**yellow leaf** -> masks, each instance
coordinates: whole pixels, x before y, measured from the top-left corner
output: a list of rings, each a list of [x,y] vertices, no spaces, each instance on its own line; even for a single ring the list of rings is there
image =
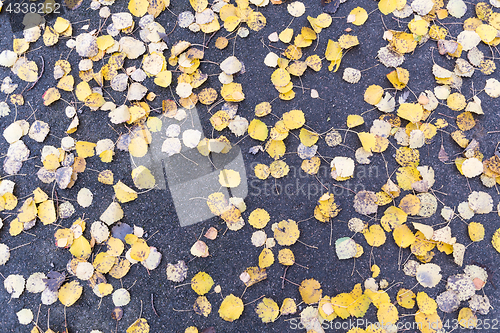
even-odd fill
[[[102,283],[98,284],[98,290],[100,295],[105,296],[110,295],[113,291],[113,287],[111,284],[107,283]]]
[[[137,17],[141,17],[145,15],[146,14],[148,9],[149,3],[147,0],[130,0],[128,6],[128,8],[131,14]]]
[[[390,231],[406,222],[407,218],[407,214],[401,209],[397,207],[393,206],[389,206],[384,213],[384,215],[381,219],[380,223],[385,230],[389,232]]]
[[[105,102],[104,98],[101,94],[97,93],[92,93],[85,98],[84,102],[86,106],[93,108],[98,108],[102,106]]]
[[[262,269],[269,267],[274,263],[274,256],[273,252],[269,249],[268,248],[264,248],[259,256],[259,267]]]
[[[17,217],[10,222],[9,233],[12,236],[16,236],[20,234],[24,229],[24,225],[22,222],[21,223]]]
[[[115,192],[116,198],[117,198],[119,202],[123,203],[135,200],[137,197],[137,192],[132,189],[120,181],[118,181],[118,183],[113,186]]]
[[[61,17],[58,17],[55,22],[54,25],[54,30],[58,33],[60,34],[64,32],[69,28],[71,23],[68,20]]]
[[[242,90],[242,88],[241,84],[233,82],[232,82],[228,84],[224,84],[221,90],[221,95],[225,101],[230,102],[239,102],[244,100],[245,96]]]
[[[48,26],[45,29],[43,36],[43,40],[45,45],[48,46],[52,46],[56,44],[57,43],[59,39],[59,35],[52,27]]]
[[[65,91],[73,91],[74,81],[74,79],[72,75],[64,75],[59,81],[57,85],[57,89],[58,88]]]
[[[48,200],[49,197],[48,196],[45,192],[38,187],[33,192],[35,204],[36,202],[37,204],[42,202]]]
[[[420,210],[421,206],[420,198],[413,194],[409,194],[404,197],[401,200],[399,204],[399,208],[407,214],[410,215],[417,215]]]
[[[345,34],[339,37],[339,44],[342,49],[348,49],[357,45],[359,45],[359,41],[357,37],[358,36],[346,35]]]
[[[372,277],[375,278],[377,278],[379,276],[380,272],[380,267],[377,265],[372,265],[371,269],[372,273]]]
[[[490,43],[496,38],[497,34],[497,29],[488,24],[481,24],[476,28],[476,32],[480,37],[483,42],[487,44]]]
[[[27,82],[35,82],[38,78],[38,68],[35,62],[33,61],[27,61],[22,64],[22,65],[18,70],[17,74],[20,79]]]
[[[418,312],[415,316],[415,322],[419,328],[422,333],[435,333],[440,332],[443,326],[442,322],[439,316],[435,310],[432,314],[427,314],[422,312]]]
[[[76,258],[86,259],[89,258],[92,250],[90,246],[90,244],[86,238],[82,236],[80,236],[74,240],[69,250],[72,255]]]
[[[302,57],[302,53],[301,48],[298,47],[294,45],[291,45],[286,48],[284,53],[282,54],[286,55],[284,56],[291,60],[298,60]]]
[[[244,308],[244,304],[240,298],[231,294],[226,296],[222,302],[219,309],[219,315],[224,321],[232,322],[240,317],[243,312]]]
[[[99,252],[101,253],[97,254],[92,264],[97,272],[104,274],[108,273],[117,262],[117,257],[110,254],[106,252]]]
[[[459,114],[456,119],[457,125],[461,131],[467,131],[475,127],[476,123],[474,117],[473,117],[471,112],[462,112],[464,113]]]
[[[269,155],[270,156],[276,160],[284,156],[285,154],[286,148],[285,143],[281,140],[271,140],[267,142],[266,147],[266,151]]]
[[[413,34],[402,32],[395,31],[391,31],[392,33],[392,40],[390,40],[390,43],[396,51],[396,52],[401,53],[410,53],[414,51],[417,45],[417,41],[414,39]]]
[[[263,323],[267,323],[274,322],[277,318],[279,314],[279,308],[275,301],[269,298],[264,297],[262,300],[257,306],[255,310],[258,315],[261,319]]]
[[[415,17],[415,18],[411,20],[408,26],[411,32],[419,36],[423,36],[427,34],[429,27],[429,22],[428,22],[420,17]]]
[[[376,139],[374,134],[365,132],[358,132],[358,137],[360,140],[364,150],[370,152],[374,150],[376,146]]]
[[[166,71],[161,71],[161,72],[157,74],[154,80],[154,83],[159,86],[162,87],[166,88],[167,87],[171,84],[172,78],[172,73],[171,71],[165,70]]]
[[[308,130],[304,128],[303,127],[300,131],[299,137],[301,142],[304,146],[310,147],[316,143],[318,141],[319,137],[318,133],[313,132]]]
[[[427,240],[423,233],[421,231],[417,231],[415,234],[416,238],[414,243],[411,246],[411,252],[417,256],[424,256],[436,246],[436,242],[434,242]]]
[[[318,201],[318,206],[320,211],[322,215],[326,216],[328,218],[332,218],[337,216],[340,211],[340,210],[335,201],[334,195],[328,192],[322,196]]]
[[[271,104],[268,102],[261,102],[255,106],[255,115],[258,117],[262,117],[267,115],[271,113]]]
[[[320,57],[317,55],[312,55],[308,57],[307,57],[305,61],[306,65],[312,69],[317,72],[321,70],[322,66],[322,62]]]
[[[118,263],[117,263],[113,266],[109,272],[109,275],[116,279],[120,279],[122,278],[129,272],[131,264],[129,260],[125,259],[119,259]]]
[[[51,224],[55,222],[57,218],[55,208],[54,202],[52,200],[48,200],[46,201],[41,203],[38,207],[38,216],[40,220],[44,225]]]
[[[147,259],[150,253],[150,247],[149,247],[144,239],[139,239],[135,242],[134,242],[130,250],[130,257],[135,260],[138,261],[143,261]]]
[[[494,248],[500,253],[500,228],[496,230],[492,237],[492,238],[491,242]]]
[[[465,98],[461,93],[457,92],[450,94],[447,99],[447,106],[451,109],[455,111],[459,111],[463,110],[466,106],[467,102]]]
[[[239,17],[235,16],[230,16],[224,20],[224,27],[228,32],[232,32],[233,31],[237,28],[241,21],[241,20]]]
[[[137,136],[130,141],[128,148],[131,155],[135,157],[141,157],[145,156],[148,150],[148,145],[145,139],[141,136]]]
[[[413,291],[402,288],[398,292],[396,297],[398,304],[404,308],[408,309],[412,309],[415,305],[415,299],[416,295]]]
[[[435,300],[431,298],[424,292],[419,292],[416,298],[419,309],[422,313],[430,315],[431,314],[435,313],[437,309],[437,304]]]
[[[320,283],[314,279],[306,279],[301,282],[299,289],[300,294],[303,300],[306,304],[311,304],[316,303],[320,300],[322,295],[322,291]]]
[[[346,123],[348,128],[353,128],[361,125],[364,124],[364,120],[362,116],[358,115],[348,115]]]
[[[270,173],[272,177],[276,178],[280,178],[284,177],[288,174],[290,170],[289,166],[285,162],[281,160],[277,160],[277,161],[272,162],[269,169],[270,169]]]
[[[91,157],[95,155],[94,149],[97,145],[95,143],[82,141],[77,141],[75,145],[75,147],[78,157],[87,158],[87,157]]]
[[[27,199],[26,199],[20,209],[19,208],[18,218],[20,222],[25,223],[29,222],[36,218],[37,213],[37,209],[34,201],[31,197]]]
[[[377,313],[377,317],[382,326],[385,326],[391,324],[395,324],[398,320],[398,311],[396,307],[391,303],[382,303],[381,305],[380,303]]]
[[[262,180],[267,179],[270,174],[270,169],[267,165],[263,164],[257,164],[255,167],[254,172],[256,177]]]
[[[278,244],[283,246],[292,245],[296,242],[300,235],[300,231],[297,223],[293,220],[289,219],[287,220],[283,220],[279,222],[277,226],[274,230],[274,237],[278,243]]]
[[[387,15],[393,12],[397,7],[398,0],[380,0],[378,6],[379,9],[382,14]]]
[[[295,301],[291,298],[285,298],[280,309],[280,314],[283,315],[293,314],[296,313],[297,309]]]
[[[114,183],[114,179],[113,174],[111,170],[104,170],[100,172],[98,176],[98,181],[102,183],[107,185],[111,185]]]
[[[149,324],[148,324],[146,319],[142,318],[139,318],[131,325],[127,328],[126,333],[149,333],[150,327],[149,329]]]
[[[348,17],[348,23],[349,22],[355,25],[359,26],[364,24],[368,18],[368,14],[364,8],[360,7],[355,7],[350,13]],[[352,15],[354,18],[352,19],[353,18],[350,19],[349,17]]]
[[[251,226],[257,229],[261,229],[265,227],[270,220],[270,217],[267,211],[263,209],[259,208],[258,208],[253,211],[250,214],[248,221]]]
[[[80,297],[83,291],[83,287],[81,286],[80,285],[78,281],[70,281],[72,282],[65,283],[59,290],[58,297],[60,301],[64,306],[68,307],[74,304]]]
[[[384,92],[383,88],[377,85],[371,85],[365,90],[364,97],[364,101],[371,105],[375,105],[379,103],[382,99]]]
[[[84,81],[82,81],[76,86],[75,93],[78,100],[82,102],[90,95],[92,94],[92,91],[88,83]]]
[[[299,110],[292,110],[283,114],[283,121],[286,127],[290,130],[297,129],[303,126],[305,122],[305,119],[303,111]]]
[[[388,74],[387,73],[387,77],[394,87],[395,88],[399,90],[404,89],[409,81],[409,71],[403,68],[398,67],[393,71]]]
[[[211,313],[212,306],[208,300],[205,296],[199,296],[193,305],[193,309],[197,314],[202,315],[206,317]]]
[[[23,38],[21,39],[14,39],[13,42],[13,51],[19,55],[25,52],[29,49],[29,42],[28,42]]]
[[[112,36],[110,35],[103,35],[98,37],[97,38],[97,45],[100,51],[101,50],[105,50],[110,47],[114,45],[115,42]]]
[[[484,239],[485,231],[484,226],[480,223],[475,222],[471,222],[468,226],[468,230],[469,236],[473,242],[477,242],[482,240]]]
[[[348,310],[351,315],[357,318],[363,318],[366,313],[368,309],[371,302],[370,298],[366,295],[360,295],[360,296],[356,298],[354,302],[349,305]]]
[[[279,263],[286,266],[290,266],[294,264],[295,262],[295,258],[293,253],[290,249],[286,248],[279,250],[278,257]]]
[[[254,284],[264,280],[267,278],[267,274],[265,269],[261,269],[258,267],[250,267],[245,270],[246,271],[244,272],[248,274],[249,280],[246,282],[244,282],[247,287],[251,286]]]
[[[325,56],[326,60],[331,61],[340,61],[342,57],[342,49],[339,43],[331,40],[329,40],[327,46],[325,53]]]
[[[413,244],[415,242],[416,238],[414,234],[412,232],[408,227],[408,226],[404,224],[395,228],[393,232],[393,236],[396,244],[402,248],[406,248]]]
[[[278,37],[282,42],[287,44],[288,43],[290,42],[293,36],[293,29],[289,28],[286,28],[280,33]]]
[[[52,87],[48,89],[47,90],[42,96],[44,105],[47,106],[60,99],[61,96],[58,89],[54,87]]]
[[[349,293],[341,293],[332,298],[331,297],[331,302],[334,308],[336,315],[343,319],[347,318],[351,315],[348,309],[349,305],[350,305],[355,301]]]
[[[265,141],[268,135],[268,129],[266,124],[261,121],[257,119],[253,119],[250,123],[248,128],[248,132],[250,137],[256,140],[263,141]]]
[[[424,114],[424,111],[421,105],[416,103],[402,103],[398,109],[397,114],[400,117],[409,121],[413,123],[416,123],[423,119]]]
[[[370,246],[378,247],[384,244],[386,240],[386,236],[384,230],[378,225],[373,225],[371,226],[370,226],[368,231],[364,233],[364,236],[367,242]]]
[[[252,11],[248,16],[246,21],[249,28],[254,31],[259,31],[264,28],[267,22],[266,18],[262,13],[257,11]]]
[[[415,149],[411,149],[407,147],[400,147],[400,148],[396,150],[396,155],[395,159],[397,163],[404,167],[409,166],[417,167],[419,163],[419,157],[420,159],[419,151]]]
[[[198,272],[191,280],[191,287],[197,294],[201,296],[207,294],[213,286],[214,282],[211,276],[208,274],[204,272]]]
[[[215,130],[220,131],[221,131],[226,128],[229,124],[230,118],[227,112],[220,110],[215,113],[210,119],[210,121]]]
[[[233,170],[225,169],[220,171],[219,176],[219,182],[222,186],[226,187],[231,188],[237,187],[240,183],[241,182],[241,178],[239,172]]]
[[[278,87],[283,87],[287,85],[291,80],[290,75],[286,70],[282,68],[279,68],[275,70],[271,76],[271,80],[274,85]]]
[[[185,329],[184,333],[199,333],[198,329],[194,326],[191,326]],[[201,313],[198,313],[196,307],[197,307],[197,303],[195,302],[194,306],[192,307],[194,307],[194,311],[199,314]],[[201,296],[198,298],[203,297],[205,296]]]
[[[321,160],[319,157],[315,156],[310,159],[303,160],[301,165],[301,169],[306,173],[312,175],[314,175],[318,173],[321,164]]]
[[[414,167],[409,166],[407,167],[402,167],[398,168],[396,175],[396,177],[398,184],[401,188],[402,189],[407,191],[412,190],[412,184],[420,180],[420,172]]]
[[[460,310],[458,317],[458,321],[460,325],[461,326],[465,328],[471,329],[476,328],[477,324],[478,324],[478,320],[476,316],[472,311],[470,308],[465,307]]]
[[[155,179],[150,170],[145,167],[141,165],[134,169],[133,169],[131,174],[132,176],[133,181],[137,188],[142,189],[150,189],[154,187],[155,185]]]

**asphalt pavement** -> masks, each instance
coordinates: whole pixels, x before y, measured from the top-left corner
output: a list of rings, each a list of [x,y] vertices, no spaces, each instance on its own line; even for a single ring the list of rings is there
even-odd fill
[[[123,318],[117,323],[110,317],[114,306],[110,295],[100,300],[85,283],[82,297],[76,304],[65,309],[60,303],[40,307],[38,324],[46,330],[50,310],[50,329],[63,332],[66,323],[69,332],[114,331],[122,332],[141,315],[146,318],[153,332],[182,332],[192,324],[200,330],[213,326],[217,332],[293,332],[293,316],[281,317],[271,324],[263,324],[255,312],[256,303],[247,305],[240,319],[230,323],[222,320],[217,313],[222,297],[231,293],[240,296],[246,288],[238,276],[248,267],[257,265],[260,250],[251,244],[252,227],[248,224],[238,232],[226,231],[222,220],[216,217],[192,226],[180,227],[169,189],[142,193],[137,200],[122,205],[125,215],[122,222],[145,228],[149,245],[157,247],[163,256],[159,268],[149,272],[140,265],[134,265],[123,280],[107,279],[116,289],[122,286],[130,290],[131,302],[123,308]],[[353,286],[371,276],[370,263],[381,267],[380,278],[409,289],[416,284],[415,278],[404,275],[398,264],[399,249],[390,236],[384,246],[374,249],[370,261],[370,248],[360,233],[353,238],[365,247],[365,254],[357,260],[338,260],[330,240],[352,235],[345,222],[354,217],[361,217],[352,208],[353,192],[330,185],[342,210],[331,225],[310,218],[324,187],[334,182],[328,173],[319,173],[317,179],[297,172],[281,179],[261,181],[254,176],[252,166],[256,163],[272,163],[267,153],[249,154],[249,149],[259,143],[248,137],[237,143],[243,153],[249,185],[245,220],[254,208],[264,208],[269,212],[272,223],[287,219],[300,220],[301,242],[291,246],[297,262],[308,269],[295,265],[287,270],[286,278],[296,283],[310,277],[320,281],[324,296],[351,291]],[[304,110],[307,125],[321,134],[331,128],[344,128],[347,114],[359,114],[372,108],[363,99],[364,90],[373,83],[389,89],[392,85],[384,76],[392,70],[380,64],[376,57],[377,51],[388,43],[383,40],[384,27],[404,31],[409,19],[397,20],[391,15],[383,16],[376,10],[378,2],[350,0],[340,6],[330,27],[322,31],[318,41],[304,51],[305,55],[317,54],[322,58],[329,39],[336,40],[350,27],[361,43],[344,54],[338,73],[329,72],[325,60],[319,73],[308,69],[300,79],[294,78],[296,97],[290,101],[275,100],[272,104],[274,114],[278,116],[293,109]],[[23,93],[26,104],[17,108],[17,119],[25,119],[33,113],[27,102],[36,110],[36,118],[51,124],[50,134],[42,144],[25,138],[33,158],[24,163],[19,176],[12,177],[16,184],[14,192],[18,198],[27,197],[37,186],[52,194],[53,184],[42,184],[34,175],[41,165],[40,153],[44,144],[58,147],[70,121],[64,114],[66,103],[60,99],[48,108],[42,104],[42,94],[56,83],[52,74],[57,59],[67,59],[72,65],[75,78],[80,57],[65,46],[66,39],[47,49],[41,39],[31,45],[27,58],[44,67],[44,73],[33,89]],[[265,66],[262,61],[269,51],[280,52],[269,46],[268,35],[289,26],[296,31],[308,24],[306,15],[317,16],[323,11],[319,0],[308,0],[306,14],[293,20],[283,5],[269,5],[261,10],[267,19],[267,26],[259,32],[250,31],[248,38],[237,38],[233,54],[244,64],[245,72],[235,76],[235,81],[241,83],[246,97],[238,106],[238,114],[250,120],[254,118],[254,106],[261,102],[274,100],[278,95],[269,79],[274,69]],[[63,271],[71,257],[69,251],[54,246],[53,235],[57,226],[44,226],[38,221],[36,227],[14,238],[8,234],[8,222],[0,231],[0,241],[12,248],[30,242],[31,244],[12,251],[10,260],[0,270],[3,275],[21,274],[26,278],[34,272]],[[95,221],[113,200],[113,188],[97,182],[97,170],[113,169],[115,179],[132,185],[129,153],[117,151],[110,166],[97,157],[87,158],[87,171],[79,175],[74,187],[68,190],[56,189],[58,200],[75,200],[79,189],[85,187],[94,193],[94,204],[85,209],[74,203],[76,211],[73,217],[57,222],[66,227],[83,214],[89,223]],[[497,205],[499,197],[495,189],[485,189],[478,178],[467,181],[452,164],[441,163],[437,157],[442,142],[440,133],[420,150],[421,165],[431,165],[437,174],[434,188],[446,194],[438,194],[439,200],[452,208],[466,200],[470,190],[488,190]],[[493,308],[483,319],[500,317],[499,267],[500,255],[490,244],[491,236],[500,225],[497,213],[474,216],[474,221],[485,224],[486,239],[467,248],[464,264],[479,264],[488,268],[490,275],[484,290]],[[189,263],[188,281],[199,271],[206,271],[221,288],[221,295],[211,292],[207,296],[212,305],[212,312],[207,319],[190,311],[197,296],[189,286],[178,287],[166,278],[166,266],[179,260]],[[430,40],[407,56],[403,66],[410,71],[410,88],[417,94],[436,85],[431,69],[433,62],[452,69],[455,60],[430,52],[437,42]],[[357,167],[354,178],[340,185],[356,192],[363,189],[377,192],[397,166],[393,158],[394,148],[390,147],[384,154],[388,163],[387,171],[381,154],[375,154],[370,165]],[[276,263],[268,269],[268,278],[244,291],[243,302],[248,303],[264,295],[280,303],[289,296],[299,302],[301,298],[297,287],[291,283],[282,284],[283,266]],[[2,288],[0,292],[1,315],[0,326],[4,332],[25,332],[32,328],[19,326],[16,312],[23,308],[30,308],[37,317],[41,295],[24,292],[19,299],[14,299]],[[498,129],[499,101],[482,94],[484,116],[476,117],[478,123],[473,131],[485,156],[493,156],[500,133],[487,134]],[[106,138],[116,141],[120,135],[110,128],[106,111],[90,111],[84,107],[79,115],[80,125],[72,138],[94,142]],[[89,8],[90,2],[86,0],[76,11],[67,10],[63,16],[73,22],[73,36],[80,34],[82,26],[89,24],[89,30],[100,28],[98,12]],[[464,270],[453,262],[453,257],[435,250],[434,262],[442,268],[443,280],[436,288],[428,289],[419,286],[413,291],[424,291],[434,298],[445,289],[445,279]],[[323,142],[318,151],[324,157],[345,156],[354,158],[354,152],[361,144],[354,133],[346,133],[344,146],[329,147]],[[193,258],[189,250],[202,232],[213,226],[221,232],[215,241],[206,240],[211,255],[206,258]],[[210,37],[177,27],[166,41],[169,47],[179,40],[187,40],[194,44],[203,44]],[[218,64],[233,53],[233,45],[221,51],[214,47],[215,39],[228,33],[223,28],[212,38],[204,58]],[[3,33],[0,39],[0,50],[12,49],[13,38],[21,38],[22,32],[12,32],[7,16],[4,12],[0,17]],[[488,77],[477,71],[471,79],[464,79],[462,93],[468,98],[483,88]],[[370,15],[366,23],[360,27],[345,23],[347,15],[355,6],[363,6]],[[149,78],[144,84],[158,96],[150,105],[160,109],[162,99],[172,98],[171,91],[157,86]],[[467,225],[456,218],[450,225],[458,242],[468,245]],[[341,79],[343,70],[348,67],[364,70],[359,84],[350,84]],[[156,19],[168,32],[174,28],[176,19],[171,12],[165,11]],[[199,107],[199,115],[206,137],[213,135],[206,107]],[[172,0],[169,9],[176,14],[191,9],[188,1]],[[447,135],[443,135],[443,144],[451,157],[462,150]],[[369,131],[372,121],[382,115],[378,110],[365,114],[365,124],[355,130]],[[17,93],[27,85],[7,69],[1,68],[0,80],[9,75],[19,86]],[[301,159],[294,153],[285,155],[285,161],[297,171],[300,167]],[[286,138],[287,152],[294,152],[299,143],[298,134]],[[106,89],[105,99],[122,103],[125,95]],[[216,64],[203,63],[201,69],[208,74],[218,74],[220,70]],[[221,88],[216,75],[212,75],[203,87]],[[16,117],[13,111],[8,117],[0,118],[1,131]],[[448,314],[438,311],[443,322],[456,320],[458,312]],[[376,322],[376,309],[372,304],[365,317],[370,322]],[[112,13],[126,10],[126,2],[118,2],[110,7]],[[438,212],[425,222],[432,225],[444,222]],[[457,115],[441,104],[436,111],[451,117]],[[449,24],[450,35],[455,36],[461,31],[461,25]],[[0,155],[7,153],[8,145],[2,138],[0,145]],[[239,140],[226,129],[222,133],[234,143]],[[126,60],[125,67],[141,65],[139,60]],[[277,119],[268,115],[263,121],[270,127]],[[309,89],[317,89],[320,98],[312,100]],[[388,290],[392,300],[400,287]],[[416,313],[399,307],[400,315]],[[75,100],[71,93],[63,93],[63,99]],[[469,3],[466,16],[473,16],[473,7]],[[115,125],[117,132],[126,133],[126,127]],[[400,318],[404,322],[412,322],[412,316]],[[271,223],[264,230],[272,236]],[[406,248],[401,255],[405,258],[411,253]],[[192,205],[205,205],[204,201],[194,201]],[[3,211],[0,218],[10,220]],[[483,52],[490,51],[482,44]],[[444,22],[458,22],[454,18]]]

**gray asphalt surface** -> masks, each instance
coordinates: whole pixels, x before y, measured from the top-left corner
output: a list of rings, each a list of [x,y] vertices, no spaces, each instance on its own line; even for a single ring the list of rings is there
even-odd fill
[[[188,280],[199,271],[206,271],[222,289],[223,296],[232,293],[240,297],[245,288],[238,276],[248,267],[257,265],[260,250],[251,245],[252,228],[248,225],[238,232],[229,231],[214,241],[207,241],[211,255],[207,258],[193,258],[188,250],[202,232],[212,225],[224,232],[225,226],[218,217],[183,229],[179,226],[169,191],[153,190],[122,206],[125,212],[123,222],[143,227],[149,236],[155,234],[148,242],[163,254],[162,262],[156,270],[149,272],[140,265],[134,265],[123,280],[107,279],[116,288],[130,288],[132,300],[124,309],[123,319],[117,323],[110,317],[113,305],[110,295],[100,301],[85,284],[82,298],[66,311],[68,332],[89,332],[94,329],[106,332],[122,332],[143,313],[153,332],[182,332],[191,324],[201,329],[212,326],[219,332],[293,332],[290,322],[280,318],[272,324],[262,324],[254,310],[257,302],[246,306],[241,318],[233,323],[224,322],[217,314],[222,295],[211,293],[207,295],[213,311],[207,319],[192,312],[173,311],[191,309],[197,296],[189,286],[174,289],[175,284],[165,278],[166,264],[183,260],[189,263]],[[347,292],[370,276],[369,247],[361,234],[353,238],[365,247],[365,254],[355,262],[356,272],[352,276],[353,260],[339,261],[330,242],[331,226],[309,218],[323,189],[313,176],[291,176],[277,180],[276,184],[293,190],[276,194],[274,180],[260,181],[253,176],[251,165],[256,162],[269,164],[272,160],[266,153],[247,154],[249,148],[259,143],[247,137],[238,144],[243,152],[249,180],[249,194],[245,201],[248,208],[244,215],[245,221],[252,210],[259,207],[269,211],[271,221],[265,230],[271,236],[271,224],[284,219],[308,220],[300,223],[301,241],[319,249],[314,249],[299,243],[292,246],[297,262],[309,269],[293,266],[287,271],[287,279],[298,283],[307,278],[315,278],[321,283],[324,296]],[[321,33],[318,45],[307,48],[305,55],[317,54],[323,56],[328,39],[337,40],[349,26],[361,43],[346,54],[337,73],[329,72],[325,61],[319,74],[308,69],[302,79],[303,87],[316,89],[322,99],[311,99],[309,91],[295,88],[297,98],[287,102],[275,100],[272,112],[278,116],[292,109],[303,109],[309,126],[321,133],[333,127],[344,128],[347,114],[359,114],[371,108],[363,99],[363,91],[371,84],[392,87],[385,77],[391,70],[381,65],[363,72],[361,81],[354,86],[340,79],[344,68],[351,67],[363,70],[378,64],[375,52],[387,43],[381,38],[385,28],[378,10],[372,13],[365,25],[358,27],[345,23],[345,18],[354,7],[362,5],[370,14],[378,4],[373,1],[350,1],[340,6],[332,25]],[[29,175],[10,178],[16,182],[15,194],[21,199],[38,187],[51,194],[52,186],[41,183],[34,175],[40,165],[40,151],[44,145],[58,146],[70,121],[64,115],[65,102],[61,100],[46,108],[42,103],[42,94],[49,87],[57,85],[51,73],[56,59],[67,58],[73,66],[72,74],[77,78],[78,55],[67,48],[63,39],[55,47],[45,48],[41,39],[29,49],[43,48],[26,54],[41,67],[41,56],[44,60],[45,73],[35,87],[23,96],[37,109],[36,117],[50,124],[52,132],[41,145],[28,138],[24,139],[35,158],[25,162],[20,173]],[[278,96],[269,78],[273,70],[263,65],[263,60],[268,51],[264,46],[270,33],[284,29],[292,21],[284,6],[269,6],[261,10],[267,19],[267,26],[259,32],[250,32],[249,38],[237,40],[235,54],[245,65],[246,71],[234,79],[242,84],[246,98],[239,106],[238,115],[252,120],[255,104],[273,99]],[[26,278],[34,272],[63,271],[71,256],[67,249],[57,249],[52,241],[56,226],[43,226],[39,221],[33,229],[14,238],[8,234],[8,222],[0,231],[0,241],[12,248],[28,242],[33,243],[12,252],[10,262],[0,268],[2,275],[21,274]],[[500,256],[490,244],[491,236],[500,225],[497,213],[476,216],[472,220],[485,224],[486,240],[468,247],[463,264],[483,264],[490,272],[489,281],[484,289],[494,309],[484,318],[500,318],[499,277]],[[448,194],[437,197],[452,208],[468,198],[469,188],[466,179],[459,174],[454,165],[445,165],[437,159],[441,137],[438,133],[433,143],[420,149],[421,165],[431,165],[436,173],[436,189]],[[91,208],[83,209],[74,202],[76,210],[74,217],[57,222],[66,227],[83,214],[90,224],[97,219],[113,199],[113,188],[97,183],[97,172],[88,170],[80,174],[73,190],[56,190],[58,198],[75,199],[80,188],[87,187],[95,194]],[[247,303],[263,295],[273,298],[279,304],[288,296],[300,303],[298,288],[289,282],[282,286],[283,266],[277,263],[268,269],[268,279],[247,289],[242,300]],[[432,39],[407,57],[402,66],[410,71],[410,88],[417,94],[436,85],[432,73],[431,48],[437,45]],[[477,138],[486,157],[492,156],[500,134],[486,134],[498,129],[499,100],[493,100],[482,93],[484,116],[475,117],[479,124],[468,134]],[[36,316],[41,295],[24,292],[20,298],[10,300],[10,294],[0,289],[1,312],[0,327],[5,332],[26,332],[29,328],[19,326],[15,313],[23,308],[30,308]],[[380,277],[409,289],[417,282],[398,269],[398,248],[389,235],[386,244],[373,250],[374,263],[381,267]],[[101,111],[93,112],[84,107],[75,139],[95,142],[106,137],[115,140],[119,137],[108,125],[107,113]],[[357,167],[357,177],[341,185],[356,191],[363,189],[377,191],[387,180],[384,160],[376,153],[369,168],[364,166]],[[333,222],[333,239],[352,235],[345,222],[357,215],[352,208],[353,193],[333,187],[342,211]],[[97,157],[87,158],[87,168],[101,170],[111,167],[115,179],[132,186],[129,154],[117,151],[112,164],[108,166]],[[414,291],[426,291],[432,298],[444,291],[446,277],[463,272],[450,257],[434,249],[436,255],[433,261],[443,269],[443,281],[434,289],[416,287]],[[73,22],[74,35],[78,34],[82,25],[90,23],[90,30],[99,28],[98,13],[89,9],[89,1],[85,0],[79,10],[67,12],[64,16]],[[204,58],[219,63],[232,53],[231,46],[220,52],[214,46],[215,37],[227,35],[223,28],[213,37]],[[55,332],[65,329],[64,308],[59,302],[50,307],[50,326]],[[0,39],[0,49],[12,49],[12,39],[23,35],[11,32],[7,16],[4,12],[0,17],[3,33]],[[201,45],[205,37],[177,27],[169,37],[168,46],[181,39]],[[306,15],[317,16],[322,10],[319,1],[306,1],[307,13],[290,24],[295,31],[308,25]],[[462,92],[468,98],[472,97],[471,87],[481,90],[487,77],[477,70],[472,79],[465,79]],[[354,151],[345,147],[330,148],[322,142],[319,149],[321,156],[354,156]],[[467,225],[456,219],[450,224],[458,242],[468,245]],[[144,84],[159,96],[149,105],[160,108],[162,99],[172,98],[170,91],[156,87],[150,79]],[[175,17],[166,10],[156,19],[169,31],[175,26]],[[390,15],[382,18],[388,28],[404,30],[408,20],[400,23]],[[174,0],[169,8],[176,14],[191,9],[188,1]],[[444,145],[450,157],[461,152],[460,148],[445,134]],[[440,56],[434,49],[434,61],[446,68],[453,68],[455,60]],[[4,67],[0,72],[0,80],[9,75],[19,86],[18,93],[26,84]],[[380,112],[374,110],[365,116],[366,124],[356,129],[367,131]],[[210,115],[199,108],[206,136],[211,134]],[[385,153],[390,174],[397,166],[393,159],[394,149],[390,146]],[[42,305],[38,324],[46,330],[49,307]],[[354,149],[360,145],[356,135],[348,133],[344,144]],[[290,136],[285,140],[288,152],[294,152],[299,142],[296,137]],[[218,66],[206,62],[200,68],[207,74],[219,74]],[[17,109],[17,119],[27,118],[33,111],[26,105]],[[296,154],[288,154],[285,162],[299,168],[301,160]],[[0,131],[14,120],[14,112],[0,120]],[[478,178],[470,181],[471,190],[486,190]],[[127,9],[123,1],[110,7],[112,14]],[[216,76],[211,76],[203,86],[221,87]],[[448,314],[438,311],[443,321],[457,319],[458,312]],[[444,222],[438,213],[424,222],[432,225]],[[376,322],[376,309],[372,304],[365,319]],[[461,25],[447,25],[453,37],[461,31]],[[441,104],[436,111],[451,116],[457,115]],[[330,175],[318,174],[322,184],[332,184]],[[140,60],[127,60],[124,67],[140,66]],[[0,145],[0,156],[6,153],[8,145],[2,138]],[[234,143],[238,140],[227,129],[222,132]],[[274,124],[276,119],[269,115],[264,120],[268,126]],[[489,190],[497,205],[499,197],[493,188]],[[123,96],[107,89],[119,101],[125,100]],[[398,307],[401,315],[416,312]],[[469,3],[466,17],[473,16],[473,8]],[[63,92],[63,99],[74,100],[72,94]],[[399,288],[392,288],[389,292],[393,300]],[[158,315],[151,309],[152,294]],[[403,317],[402,322],[413,322],[412,317]],[[125,134],[126,128],[117,126],[118,131]],[[405,259],[410,253],[407,248],[402,254]],[[300,86],[300,80],[293,78],[294,84]],[[482,44],[480,49],[490,54]],[[499,77],[496,71],[491,77]]]

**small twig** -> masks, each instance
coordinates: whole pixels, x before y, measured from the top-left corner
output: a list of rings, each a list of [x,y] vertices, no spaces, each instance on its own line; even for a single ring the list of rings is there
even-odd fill
[[[42,61],[42,65],[40,74],[37,79],[32,85],[31,87],[26,90],[27,91],[31,90],[36,84],[42,76],[44,71],[44,60],[42,56],[40,56],[40,57]],[[24,91],[21,93],[22,94]]]
[[[258,298],[248,303],[244,304],[244,306],[246,306],[255,302],[264,297],[266,296],[264,295],[263,295]]]
[[[156,315],[156,316],[160,317],[159,316],[154,306],[153,296],[153,292],[151,295],[151,302],[152,308],[154,312]]]

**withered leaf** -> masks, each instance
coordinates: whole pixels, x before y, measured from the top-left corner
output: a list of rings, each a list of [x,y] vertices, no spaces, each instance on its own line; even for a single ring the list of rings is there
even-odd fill
[[[47,275],[47,279],[43,279],[43,282],[47,283],[46,284],[48,289],[54,292],[58,290],[66,279],[66,275],[64,272],[60,273],[55,271],[50,271]]]
[[[448,161],[449,160],[449,156],[447,152],[445,150],[443,145],[442,144],[440,150],[438,154],[438,159],[443,163]]]

